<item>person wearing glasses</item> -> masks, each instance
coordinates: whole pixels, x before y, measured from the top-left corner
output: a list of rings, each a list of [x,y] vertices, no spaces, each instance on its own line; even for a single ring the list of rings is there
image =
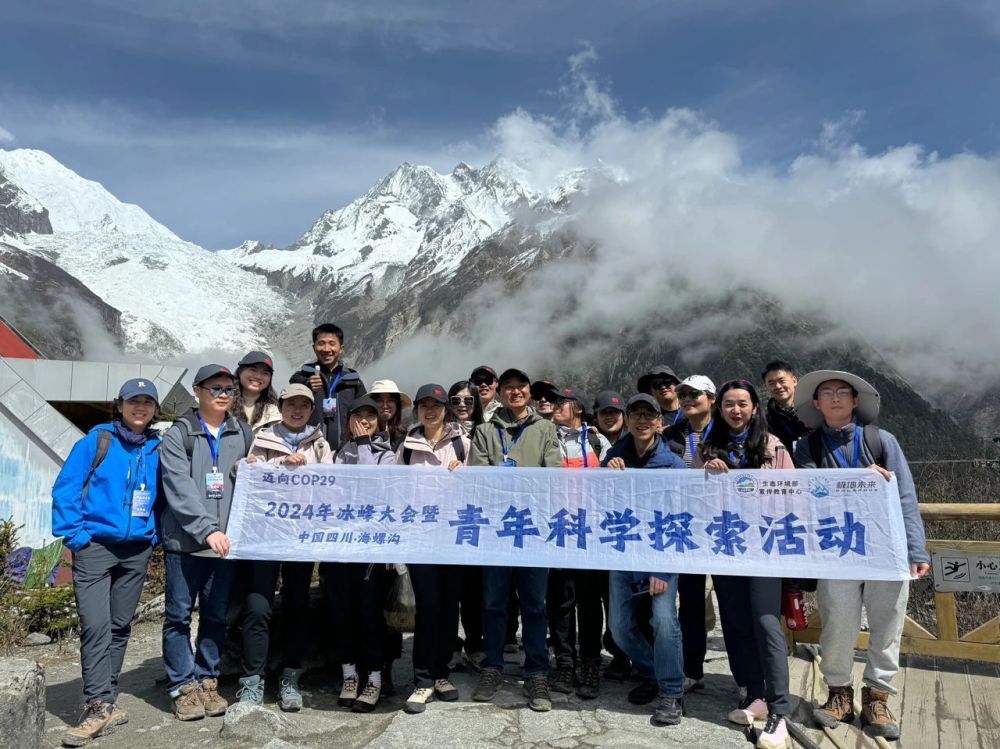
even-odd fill
[[[727,716],[730,721],[742,725],[753,725],[755,721],[766,721],[755,745],[763,749],[783,749],[787,741],[786,717],[791,711],[786,643],[781,617],[782,578],[778,577],[758,577],[712,575],[731,672],[738,686],[746,690],[746,696]],[[692,468],[704,467],[708,473],[725,473],[732,469],[781,469],[794,468],[790,455],[778,438],[768,432],[764,410],[752,382],[740,379],[728,382],[720,387],[712,411],[712,429],[705,435]]]
[[[476,389],[482,408],[484,421],[489,422],[494,414],[502,407],[501,401],[498,395],[498,380],[496,371],[492,367],[485,365],[480,365],[473,370],[469,378]]]
[[[768,362],[762,373],[762,379],[769,395],[766,410],[766,415],[770,432],[780,439],[790,453],[794,451],[794,443],[810,431],[798,417],[795,408],[795,395],[798,381],[792,365],[782,360]]]
[[[181,721],[225,714],[228,704],[218,693],[219,666],[226,639],[226,617],[235,564],[226,558],[231,544],[225,532],[228,523],[237,463],[247,456],[254,436],[249,425],[230,416],[231,403],[237,392],[234,374],[224,366],[208,363],[195,374],[193,391],[198,405],[182,415],[164,435],[159,449],[165,505],[160,522],[165,554],[165,610],[163,626],[163,658],[174,714]],[[197,602],[200,608],[196,652],[192,652],[190,630],[193,609]]]
[[[822,620],[821,644],[823,655],[821,670],[829,692],[827,701],[812,712],[818,724],[830,727],[855,720],[853,678],[854,647],[860,627],[862,606],[867,613],[869,640],[863,679],[861,724],[868,733],[888,739],[898,739],[900,729],[886,702],[895,691],[891,683],[899,668],[899,651],[910,586],[904,581],[818,580],[816,595]],[[880,410],[880,395],[870,383],[849,372],[822,370],[803,375],[795,401],[797,414],[805,425],[815,430],[795,445],[795,463],[798,468],[870,468],[888,481],[896,475],[906,534],[911,578],[918,579],[929,573],[929,558],[912,475],[896,437],[874,425]]]
[[[683,460],[689,469],[695,460],[700,446],[713,427],[712,410],[715,400],[716,387],[711,379],[703,375],[691,375],[676,387],[679,402],[684,416],[681,420],[664,431],[663,438]],[[679,575],[679,612],[684,653],[685,692],[704,689],[704,663],[707,651],[706,609],[706,575],[688,573]]]
[[[661,411],[661,427],[665,428],[679,421],[683,417],[677,397],[676,388],[680,381],[672,368],[661,364],[653,367],[647,372],[640,376],[637,382],[637,392],[651,395],[656,399]]]
[[[466,436],[470,436],[474,428],[484,421],[483,409],[474,384],[468,380],[464,380],[454,383],[449,389],[449,410],[453,417],[459,424]]]
[[[558,388],[554,383],[548,380],[540,380],[535,382],[531,386],[531,395],[534,409],[538,415],[547,420],[552,421],[556,408],[555,404],[558,399]]]
[[[676,725],[681,722],[683,711],[684,677],[681,635],[676,606],[677,573],[610,571],[610,624],[613,637],[638,671],[641,682],[627,694],[631,704],[643,705],[659,699],[651,721],[656,725]],[[659,402],[650,394],[642,393],[631,397],[626,407],[626,420],[629,433],[612,447],[604,461],[608,468],[619,470],[630,468],[655,469],[682,469],[686,466],[662,439],[659,433],[661,418]],[[651,616],[653,637],[651,643],[642,630]]]
[[[491,702],[502,684],[503,652],[508,616],[509,591],[512,585],[517,587],[522,619],[522,639],[525,653],[524,668],[524,688],[530,709],[537,711],[552,710],[548,682],[548,649],[546,643],[546,585],[548,570],[543,568],[489,566],[484,568],[485,649],[486,657],[478,685],[473,693],[473,701]],[[480,425],[474,430],[468,466],[494,466],[501,470],[531,467],[561,467],[562,458],[555,426],[537,415],[530,407],[530,379],[522,370],[508,369],[498,379],[502,407],[495,412],[491,421]]]

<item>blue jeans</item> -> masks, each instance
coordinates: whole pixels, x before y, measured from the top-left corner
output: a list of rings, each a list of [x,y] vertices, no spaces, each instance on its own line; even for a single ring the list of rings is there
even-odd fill
[[[503,671],[503,648],[506,636],[509,594],[512,580],[516,587],[520,604],[522,627],[522,641],[525,653],[523,673],[525,677],[547,675],[549,663],[546,635],[547,631],[546,600],[547,581],[549,570],[545,568],[505,567],[485,566],[483,571],[484,619],[484,646],[486,658],[483,666]]]
[[[684,677],[682,640],[676,605],[678,578],[677,574],[660,575],[667,580],[668,587],[665,592],[652,597],[652,620],[654,639],[652,646],[642,633],[637,615],[635,591],[632,586],[635,576],[632,572],[610,571],[610,625],[614,640],[630,659],[642,678],[658,684],[660,697],[682,698]],[[648,591],[639,595],[649,596]]]
[[[166,587],[162,647],[163,659],[170,691],[174,696],[182,685],[208,678],[217,678],[226,636],[227,623],[226,619],[230,590],[236,566],[234,562],[219,558],[195,556],[187,553],[165,552]],[[196,599],[199,603],[199,624],[194,654],[190,642],[190,629],[192,613]]]

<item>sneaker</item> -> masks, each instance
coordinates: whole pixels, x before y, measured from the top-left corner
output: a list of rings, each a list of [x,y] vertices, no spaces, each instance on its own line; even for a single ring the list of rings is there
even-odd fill
[[[447,666],[449,672],[454,671],[463,671],[466,666],[466,662],[461,650],[454,650]]]
[[[411,714],[417,714],[425,711],[427,703],[433,700],[435,693],[434,687],[417,687],[407,699],[404,706],[404,712]]]
[[[761,698],[748,696],[742,700],[737,708],[729,712],[727,717],[729,721],[736,724],[749,726],[753,724],[755,720],[764,720],[768,715],[768,710],[766,702]]]
[[[528,705],[531,710],[539,712],[546,712],[551,710],[552,704],[549,692],[548,677],[540,675],[526,678],[524,684],[524,691],[528,698]]]
[[[640,705],[648,704],[659,696],[659,687],[655,682],[643,681],[628,693],[628,700],[631,704]]]
[[[83,705],[83,712],[77,725],[68,729],[63,735],[62,742],[64,746],[74,747],[81,746],[108,732],[111,727],[111,721],[113,705],[99,700],[92,700]]]
[[[759,749],[786,749],[788,738],[788,734],[785,717],[778,715],[769,712],[763,731],[758,735],[756,746]]]
[[[854,696],[854,691],[852,686],[844,687],[828,687],[828,697],[826,702],[821,706],[814,709],[812,713],[814,719],[821,727],[835,728],[841,723],[853,723],[855,716],[853,704]]]
[[[337,701],[338,707],[352,708],[358,696],[358,680],[356,675],[354,676],[348,676],[343,678],[342,688]]]
[[[204,718],[206,714],[204,705],[199,695],[199,685],[194,681],[179,688],[179,694],[173,698],[173,711],[178,720],[187,721]]]
[[[457,687],[448,679],[437,679],[434,684],[434,691],[437,697],[443,701],[457,701],[459,698],[459,693]]]
[[[488,702],[493,700],[503,681],[501,672],[495,668],[487,667],[482,669],[478,683],[472,695],[473,701]]]
[[[480,672],[486,659],[486,654],[482,651],[474,651],[476,652],[466,654],[466,659],[470,667],[476,672]]]
[[[705,689],[704,678],[694,679],[685,676],[684,680],[683,691],[686,693],[697,690],[700,691]]]
[[[352,709],[353,712],[364,713],[368,713],[373,711],[378,703],[381,695],[381,684],[377,685],[369,679],[364,689],[354,702]]]
[[[572,660],[560,660],[557,664],[555,676],[551,681],[550,687],[553,691],[566,694],[570,694],[574,691],[575,677],[575,667]]]
[[[577,696],[583,699],[594,699],[599,696],[600,688],[600,659],[595,659],[586,662],[582,665],[580,673],[579,681],[576,691]]]
[[[239,678],[240,687],[237,692],[237,698],[240,703],[259,705],[263,705],[264,687],[264,680],[258,675]]]
[[[282,673],[279,685],[279,706],[282,711],[295,712],[301,710],[303,703],[303,698],[299,688],[299,678],[304,669],[299,669],[285,668]]]
[[[617,656],[612,658],[605,670],[604,675],[607,678],[623,682],[628,679],[631,673],[631,664],[628,658],[621,656]]]
[[[204,707],[205,715],[210,717],[214,717],[224,715],[228,707],[228,702],[218,693],[218,680],[214,678],[203,679],[199,685],[199,697]]]
[[[865,686],[862,690],[862,702],[861,723],[863,728],[870,736],[881,737],[891,741],[899,738],[899,727],[888,707],[887,700],[890,692],[878,690]]]
[[[683,699],[672,697],[661,697],[657,706],[651,719],[651,723],[658,726],[675,725],[680,724],[683,714]]]

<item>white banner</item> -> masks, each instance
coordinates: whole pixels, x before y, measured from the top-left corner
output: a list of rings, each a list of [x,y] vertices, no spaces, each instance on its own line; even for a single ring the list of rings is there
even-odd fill
[[[887,482],[869,470],[742,470],[708,477],[703,470],[612,470],[463,467],[456,471],[411,466],[307,466],[289,469],[258,463],[239,466],[228,531],[234,559],[432,563],[677,572],[840,579],[901,580],[909,578],[906,540],[896,481]]]

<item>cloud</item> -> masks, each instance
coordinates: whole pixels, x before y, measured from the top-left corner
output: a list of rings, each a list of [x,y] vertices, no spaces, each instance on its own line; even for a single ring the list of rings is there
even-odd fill
[[[928,392],[956,386],[973,391],[995,381],[1000,337],[1000,306],[994,302],[1000,262],[996,247],[1000,234],[1000,157],[962,153],[945,158],[916,144],[902,144],[871,154],[850,135],[863,116],[855,111],[823,126],[812,149],[783,166],[747,162],[740,139],[695,111],[674,108],[656,116],[628,117],[614,106],[610,94],[587,77],[588,52],[571,62],[569,90],[577,97],[561,120],[518,110],[500,119],[491,132],[498,152],[521,162],[536,190],[550,188],[568,168],[591,167],[626,175],[625,182],[596,181],[587,194],[574,199],[572,229],[593,252],[544,266],[513,293],[490,285],[464,304],[461,331],[445,336],[416,335],[367,369],[372,373],[407,372],[411,379],[440,377],[440,371],[464,372],[480,361],[520,365],[537,374],[586,365],[614,348],[613,341],[645,319],[706,304],[709,310],[696,326],[646,331],[646,335],[693,347],[711,346],[713,333],[745,324],[726,312],[711,313],[712,302],[735,288],[753,289],[777,298],[791,311],[828,319],[844,339],[867,341]],[[590,126],[580,127],[578,112],[594,116]]]
[[[12,144],[15,140],[15,136],[8,130],[1,126],[0,127],[0,144]]]

